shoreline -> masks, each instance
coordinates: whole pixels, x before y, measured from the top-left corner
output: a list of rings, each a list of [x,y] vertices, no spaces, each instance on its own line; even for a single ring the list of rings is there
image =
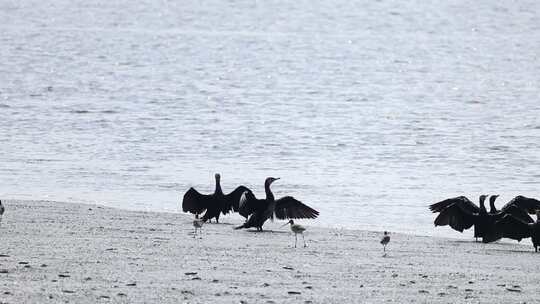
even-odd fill
[[[416,230],[400,227],[400,230],[396,227],[383,228],[375,227],[367,227],[364,225],[353,226],[334,224],[330,224],[328,218],[322,221],[320,216],[314,220],[298,220],[299,223],[308,225],[312,227],[334,230],[348,230],[374,232],[381,232],[387,230],[393,233],[398,233],[416,236],[453,239],[458,240],[469,240],[473,238],[472,229],[465,230],[462,234],[448,227],[437,227],[433,226],[433,221],[437,214],[431,213],[428,208],[430,206],[426,203],[425,207],[426,213],[426,217],[429,217],[431,233],[424,229]],[[73,199],[65,200],[53,198],[43,198],[31,199],[14,196],[8,197],[2,200],[21,202],[44,202],[74,204],[79,204],[109,208],[130,212],[139,212],[180,214],[188,216],[193,216],[183,212],[181,206],[181,199],[180,195],[175,209],[171,208],[167,208],[163,209],[138,206],[138,207],[119,206],[113,202],[93,200],[85,200]],[[228,222],[240,223],[245,219],[236,213],[230,213],[221,216],[220,220],[224,219]]]
[[[337,303],[348,301],[369,303],[392,302],[448,303],[453,302],[530,303],[536,301],[540,288],[537,284],[540,275],[534,266],[539,257],[527,239],[518,244],[505,242],[485,244],[467,240],[392,233],[385,258],[379,241],[383,232],[312,227],[305,220],[307,248],[302,248],[301,236],[298,248],[292,248],[295,238],[287,227],[277,228],[286,221],[269,222],[264,226],[271,231],[261,233],[232,229],[238,222],[230,222],[226,216],[225,223],[204,225],[202,238],[193,238],[192,218],[182,213],[132,211],[90,204],[32,201],[5,200],[6,209],[0,230],[2,241],[0,249],[0,303],[70,302],[83,303],[110,302],[119,303]]]

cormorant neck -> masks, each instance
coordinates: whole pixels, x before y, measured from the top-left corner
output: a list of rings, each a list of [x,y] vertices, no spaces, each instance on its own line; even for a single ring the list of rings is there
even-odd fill
[[[495,213],[497,212],[496,208],[494,204],[494,201],[490,200],[490,213]]]
[[[274,201],[274,196],[270,188],[270,183],[265,183],[265,187],[266,199],[270,201]]]
[[[216,177],[216,182],[215,193],[219,193],[219,194],[223,193],[222,190],[220,183],[220,179]]]
[[[485,202],[485,199],[481,199],[480,202],[480,213],[487,213],[487,211],[485,207],[484,200]]]

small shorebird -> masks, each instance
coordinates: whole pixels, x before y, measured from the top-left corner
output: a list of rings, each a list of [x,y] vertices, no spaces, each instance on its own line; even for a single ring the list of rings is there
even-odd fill
[[[201,234],[201,239],[202,237],[202,229],[204,222],[204,220],[203,219],[199,219],[197,215],[196,217],[193,221],[193,225],[195,229],[194,234],[194,238],[195,238],[197,234],[197,230],[200,230]]]
[[[383,246],[384,257],[386,255],[385,250],[386,246],[390,241],[390,237],[388,232],[386,231],[384,231],[384,235],[380,242]]]
[[[5,207],[3,206],[1,200],[0,202],[0,225],[1,227],[2,218],[5,211]]]
[[[306,228],[298,224],[294,224],[294,222],[295,221],[291,220],[290,221],[283,225],[282,227],[288,224],[290,224],[290,228],[293,233],[294,233],[295,237],[295,249],[297,246],[297,234],[301,234],[303,239],[304,245],[304,247],[307,247],[303,233],[306,229]]]

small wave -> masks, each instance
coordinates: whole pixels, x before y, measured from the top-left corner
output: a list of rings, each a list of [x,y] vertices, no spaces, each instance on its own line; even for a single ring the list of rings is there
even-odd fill
[[[118,112],[114,110],[102,110],[104,111],[100,111],[100,113],[105,114],[117,114]]]
[[[177,183],[166,183],[162,184],[158,184],[157,187],[165,189],[168,189],[181,188],[181,185]]]
[[[0,104],[0,108],[10,108],[10,106],[6,104]]]
[[[91,112],[88,110],[71,110],[70,113],[77,114],[87,114]]]
[[[489,150],[498,151],[506,151],[510,150],[510,147],[508,146],[498,145],[500,146],[492,146],[488,148]]]
[[[24,162],[32,164],[36,163],[51,162],[57,162],[61,160],[55,159],[49,159],[38,158],[34,159],[28,159]]]

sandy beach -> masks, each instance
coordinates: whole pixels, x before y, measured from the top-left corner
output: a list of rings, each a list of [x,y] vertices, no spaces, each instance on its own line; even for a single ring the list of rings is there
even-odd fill
[[[240,222],[240,218],[227,216],[221,224],[205,224],[201,238],[193,238],[192,218],[186,214],[137,212],[83,204],[40,201],[20,201],[6,200],[6,210],[0,231],[0,303],[345,303],[539,303],[540,288],[539,254],[535,254],[529,239],[516,243],[481,244],[474,241],[413,236],[392,231],[387,257],[383,257],[382,247],[379,243],[382,232],[327,229],[311,227],[309,221],[301,222],[309,228],[305,236],[309,246],[303,249],[300,237],[298,248],[293,248],[294,238],[288,227],[278,228],[285,222],[279,221],[265,225],[269,231],[263,233],[231,229]]]

